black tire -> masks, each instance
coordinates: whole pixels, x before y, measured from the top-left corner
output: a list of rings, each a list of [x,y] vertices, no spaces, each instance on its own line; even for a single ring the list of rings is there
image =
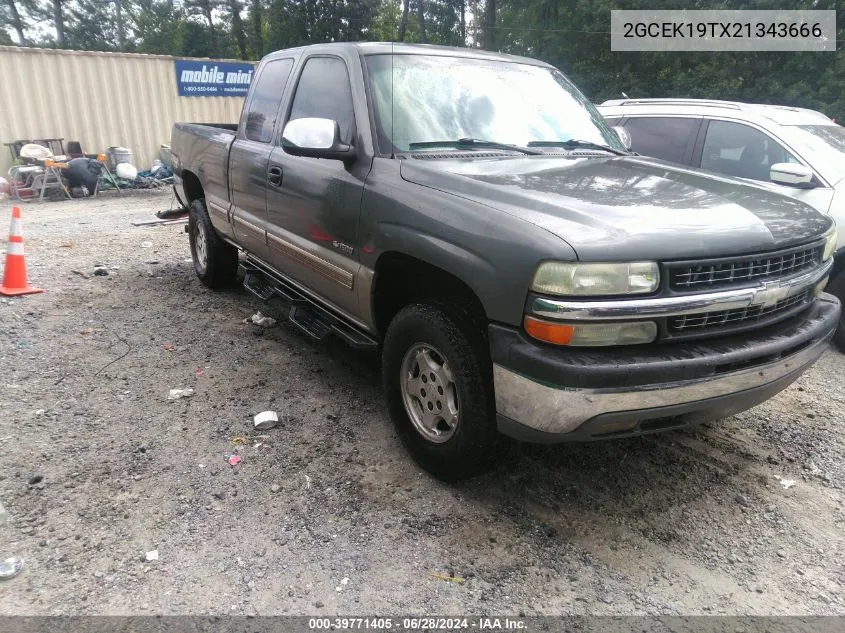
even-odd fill
[[[496,428],[492,370],[488,344],[469,307],[461,304],[425,303],[406,306],[393,319],[386,333],[382,351],[383,382],[390,413],[401,441],[418,464],[437,478],[446,481],[456,481],[481,474],[494,466],[504,443]],[[431,347],[432,355],[447,364],[453,379],[449,388],[458,413],[456,424],[446,440],[432,441],[423,435],[412,420],[405,403],[405,389],[403,363],[419,343]],[[424,412],[424,405],[414,394],[416,401]]]
[[[830,282],[826,288],[825,291],[836,296],[845,308],[845,270],[838,273]],[[840,313],[839,325],[833,339],[833,341],[839,351],[845,353],[845,312]]]
[[[204,199],[195,199],[190,206],[188,227],[190,246],[194,268],[198,278],[207,286],[213,289],[228,287],[232,285],[236,278],[238,266],[238,251],[235,247],[221,239],[215,230],[209,217]],[[203,254],[203,243],[206,247]],[[201,247],[198,253],[198,243]]]

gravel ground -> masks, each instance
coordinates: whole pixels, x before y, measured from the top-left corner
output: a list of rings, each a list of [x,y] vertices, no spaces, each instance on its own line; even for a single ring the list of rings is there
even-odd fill
[[[241,289],[214,294],[195,279],[183,225],[132,227],[170,204],[170,191],[147,191],[23,207],[30,280],[48,292],[0,302],[0,498],[12,519],[0,532],[0,558],[17,553],[27,564],[20,576],[0,584],[0,614],[528,614],[845,614],[843,415],[845,408],[845,357],[832,349],[797,383],[762,407],[710,425],[643,439],[558,447],[518,446],[497,472],[456,486],[442,485],[415,467],[395,438],[380,391],[377,360],[333,342],[316,345],[283,323],[268,329],[243,322],[267,307]],[[251,417],[266,408],[279,411],[284,423],[262,434],[252,430]],[[194,396],[168,401],[170,388],[193,388]],[[0,229],[5,237],[10,205],[0,202]],[[243,458],[234,468],[223,457],[232,452]],[[97,263],[109,274],[93,275]],[[159,560],[144,560],[155,549]]]

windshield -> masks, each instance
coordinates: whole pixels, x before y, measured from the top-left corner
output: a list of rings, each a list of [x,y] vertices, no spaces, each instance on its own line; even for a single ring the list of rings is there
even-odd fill
[[[533,141],[560,142],[575,139],[625,150],[620,141],[591,103],[558,70],[526,64],[456,57],[401,55],[370,55],[366,60],[380,149],[383,153],[408,152],[413,144],[470,138],[524,146]]]
[[[807,133],[800,135],[805,144],[814,149],[828,150],[832,149],[839,153],[845,153],[845,128],[838,125],[800,125],[802,126],[794,126]]]

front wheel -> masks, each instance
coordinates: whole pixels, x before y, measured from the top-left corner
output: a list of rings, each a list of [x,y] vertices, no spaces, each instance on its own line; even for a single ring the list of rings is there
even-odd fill
[[[829,293],[835,295],[843,305],[843,309],[845,309],[845,269],[837,274],[831,281],[825,290]],[[839,351],[845,353],[845,312],[840,312],[839,324],[833,339],[834,342]]]
[[[428,303],[410,305],[402,309],[391,322],[384,340],[382,364],[383,381],[391,416],[402,442],[420,466],[440,479],[453,481],[477,475],[491,468],[499,455],[502,442],[496,428],[491,362],[486,341],[466,305]]]
[[[203,199],[197,199],[192,202],[190,207],[188,228],[190,245],[194,269],[199,279],[207,286],[214,289],[226,287],[232,285],[236,278],[238,265],[238,253],[237,249],[219,237],[212,224]]]

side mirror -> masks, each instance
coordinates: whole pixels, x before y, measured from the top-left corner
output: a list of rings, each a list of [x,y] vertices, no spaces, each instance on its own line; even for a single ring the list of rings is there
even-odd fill
[[[318,118],[302,118],[288,122],[283,131],[281,145],[285,152],[292,155],[307,157],[331,159],[347,161],[353,159],[356,155],[354,147],[341,141],[338,123],[334,120]]]
[[[801,188],[810,188],[814,186],[813,182],[814,176],[813,172],[810,168],[798,163],[777,163],[770,166],[770,180],[774,183]]]
[[[627,150],[631,151],[632,144],[630,135],[624,127],[620,126],[615,126],[611,128],[616,134]]]

